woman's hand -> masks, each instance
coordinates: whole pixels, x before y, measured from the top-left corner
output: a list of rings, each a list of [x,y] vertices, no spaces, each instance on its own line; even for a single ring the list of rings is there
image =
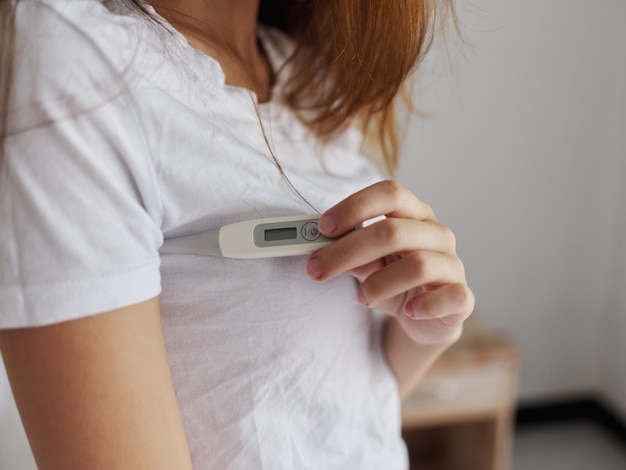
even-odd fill
[[[384,181],[359,191],[325,212],[319,220],[319,230],[327,237],[341,237],[337,241],[313,254],[307,262],[307,272],[314,280],[323,281],[348,272],[360,282],[357,299],[364,306],[376,308],[397,319],[407,336],[415,343],[428,344],[451,343],[461,335],[463,321],[473,312],[474,297],[466,282],[464,267],[457,255],[455,237],[450,229],[438,223],[430,207],[405,188],[392,181]],[[353,229],[369,219],[385,214],[386,219],[363,228]]]

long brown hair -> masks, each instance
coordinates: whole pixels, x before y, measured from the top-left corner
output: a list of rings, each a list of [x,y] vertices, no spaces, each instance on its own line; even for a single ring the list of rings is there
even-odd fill
[[[431,45],[436,27],[450,17],[455,21],[452,0],[260,0],[259,21],[283,29],[296,40],[296,48],[291,60],[297,73],[293,73],[286,86],[287,102],[299,118],[322,140],[330,138],[358,119],[366,133],[376,136],[387,168],[392,174],[398,160],[398,137],[394,106],[409,75],[414,72]],[[14,14],[18,0],[0,0],[0,159],[6,131],[8,98],[10,93],[14,44]],[[119,0],[148,15],[144,0]]]
[[[329,137],[342,130],[355,118],[359,119],[366,133],[373,132],[380,147],[388,170],[393,174],[398,158],[398,139],[395,106],[398,97],[410,74],[415,71],[432,44],[436,27],[449,19],[456,26],[456,15],[450,0],[306,0],[302,1],[284,0],[261,0],[260,19],[280,27],[293,35],[298,45],[292,59],[298,72],[292,75],[287,85],[287,101],[301,119],[322,138]]]

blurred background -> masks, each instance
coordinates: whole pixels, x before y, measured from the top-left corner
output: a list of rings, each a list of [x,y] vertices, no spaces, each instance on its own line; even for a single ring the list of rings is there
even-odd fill
[[[454,228],[470,284],[477,296],[476,316],[499,331],[520,350],[516,404],[534,416],[543,410],[546,422],[559,410],[576,414],[607,414],[612,423],[611,445],[622,446],[612,462],[590,459],[591,453],[610,454],[604,447],[579,455],[576,450],[590,438],[586,430],[558,429],[569,439],[563,466],[539,457],[542,449],[533,449],[536,458],[525,456],[521,440],[517,447],[516,470],[569,468],[626,468],[624,429],[626,421],[626,181],[626,2],[622,0],[457,0],[459,18],[467,45],[460,45],[452,38],[435,48],[417,82],[415,105],[428,116],[411,120],[398,179],[432,205],[439,219]],[[521,426],[519,435],[529,436]]]
[[[602,394],[626,414],[626,187],[626,3],[622,0],[459,0],[460,23],[470,46],[463,48],[464,57],[449,47],[451,69],[438,48],[429,59],[430,68],[418,81],[416,105],[431,116],[412,120],[398,178],[434,207],[439,219],[456,230],[459,250],[477,298],[477,311],[512,337],[522,347],[523,359],[519,394],[521,399],[540,399],[592,391]]]
[[[476,316],[519,354],[516,361],[507,356],[514,385],[511,413],[525,410],[529,421],[553,422],[564,441],[546,441],[545,427],[520,426],[508,454],[500,463],[478,464],[476,468],[503,470],[511,460],[514,470],[575,468],[626,469],[623,433],[626,420],[626,249],[622,246],[626,240],[626,0],[457,0],[460,23],[467,44],[463,45],[453,37],[435,46],[417,80],[415,104],[426,116],[411,119],[397,178],[434,207],[439,220],[453,228],[458,238],[458,249],[477,298]],[[11,398],[4,371],[0,369],[0,470],[31,470],[35,468]],[[561,411],[588,416],[591,408],[605,420],[592,419],[594,431],[578,428],[575,420],[564,426]],[[447,382],[432,392],[453,408],[451,397],[461,385]],[[424,432],[436,433],[455,419],[448,417],[446,422],[422,426]],[[434,464],[415,468],[454,468],[452,463]],[[583,450],[583,444],[596,441],[595,449]],[[561,442],[566,455],[554,456]],[[470,470],[469,462],[457,468]]]

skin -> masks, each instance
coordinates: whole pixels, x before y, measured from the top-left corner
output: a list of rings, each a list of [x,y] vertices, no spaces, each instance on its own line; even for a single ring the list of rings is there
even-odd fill
[[[260,45],[256,34],[259,0],[153,0],[149,2],[161,16],[168,20],[177,30],[185,36],[190,45],[212,57],[219,62],[225,74],[227,84],[246,88],[255,93],[259,102],[269,101],[272,78],[271,68],[268,59]]]
[[[89,317],[48,326],[0,331],[0,347],[20,413],[39,468],[43,470],[78,468],[86,470],[173,469],[191,469],[190,457],[179,413],[164,345],[158,298]],[[383,340],[387,360],[397,379],[401,393],[406,394],[437,357],[460,336],[463,322],[473,310],[474,299],[465,279],[464,268],[456,253],[454,237],[449,229],[437,222],[432,210],[409,191],[394,182],[387,181],[376,184],[353,195],[325,212],[320,221],[320,229],[325,235],[343,238],[311,256],[306,265],[307,272],[318,283],[344,273],[354,276],[360,285],[356,300],[369,307],[376,307],[387,314]],[[186,37],[191,45],[217,59],[222,66],[228,84],[245,87],[256,93],[260,102],[269,99],[272,71],[255,35],[258,0],[154,0],[154,8]],[[386,219],[367,228],[352,230],[364,221],[384,213]]]
[[[437,221],[431,208],[407,189],[393,181],[383,181],[356,193],[325,212],[320,219],[319,228],[325,236],[342,238],[312,255],[307,262],[307,272],[312,279],[322,282],[345,272],[355,277],[359,283],[357,299],[362,305],[377,308],[388,315],[383,340],[387,360],[397,379],[401,395],[405,396],[440,354],[460,337],[463,323],[474,309],[474,295],[467,285],[463,264],[457,255],[455,238],[451,230]],[[353,230],[363,222],[383,214],[387,218],[365,228]]]
[[[18,407],[39,470],[83,469],[87,470],[148,469],[152,470],[191,469],[191,462],[174,392],[163,339],[158,298],[103,314],[48,326],[0,331],[0,348]]]

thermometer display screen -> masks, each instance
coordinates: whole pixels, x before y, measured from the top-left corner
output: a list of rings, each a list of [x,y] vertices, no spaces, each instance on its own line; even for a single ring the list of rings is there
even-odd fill
[[[297,237],[297,229],[294,227],[287,228],[271,229],[264,231],[264,237],[265,241],[278,241],[296,239]]]

